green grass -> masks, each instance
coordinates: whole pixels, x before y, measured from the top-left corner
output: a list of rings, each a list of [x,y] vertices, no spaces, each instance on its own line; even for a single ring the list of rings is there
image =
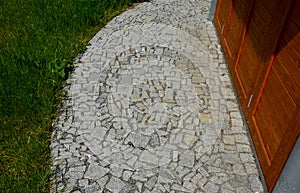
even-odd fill
[[[110,20],[126,7],[132,4],[132,0],[0,0],[0,7],[0,192],[49,192],[50,160],[49,161],[50,152],[49,148],[51,124],[57,114],[63,94],[61,90],[68,74],[72,69],[72,62],[77,55],[85,49],[88,40]]]

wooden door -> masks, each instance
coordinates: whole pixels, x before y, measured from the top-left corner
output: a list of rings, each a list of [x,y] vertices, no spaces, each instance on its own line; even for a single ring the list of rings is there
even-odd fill
[[[248,111],[251,102],[257,100],[257,96],[253,91],[262,84],[266,72],[269,68],[271,59],[276,48],[279,36],[288,13],[289,6],[289,0],[263,0],[265,1],[256,0],[254,4],[244,40],[243,44],[240,50],[239,56],[233,70],[233,77],[235,80],[239,95],[240,101],[246,115],[247,116],[250,111]]]
[[[217,31],[219,35],[220,39],[221,39],[225,38],[223,37],[224,27],[230,15],[232,8],[232,0],[219,0],[217,5],[216,12],[214,17],[214,21],[216,26]]]
[[[284,32],[280,40],[278,48],[274,55],[274,59],[270,68],[266,75],[265,81],[257,93],[258,99],[256,103],[251,109],[251,116],[249,119],[249,126],[259,159],[262,167],[266,182],[271,192],[295,143],[300,133],[300,0],[295,4],[291,15],[287,22]]]
[[[214,21],[216,24],[216,28],[220,38],[221,43],[224,49],[226,49],[225,55],[226,55],[227,62],[229,65],[230,69],[233,69],[234,64],[235,64],[238,57],[240,46],[241,48],[241,43],[246,32],[246,24],[247,26],[249,16],[254,0],[247,0],[249,1],[241,0],[234,0],[236,1],[228,0],[224,0],[219,2],[216,11],[217,14],[215,16]]]
[[[214,21],[227,62],[229,66],[248,125],[269,190],[271,191],[299,134],[300,109],[299,104],[300,99],[299,80],[300,75],[299,66],[299,47],[300,43],[299,38],[300,4],[293,0],[239,0],[231,1],[219,0],[217,7]]]

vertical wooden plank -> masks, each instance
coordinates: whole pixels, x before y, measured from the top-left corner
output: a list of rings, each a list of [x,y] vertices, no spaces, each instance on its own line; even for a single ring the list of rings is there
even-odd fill
[[[265,176],[269,191],[272,191],[273,187],[296,140],[300,132],[300,67],[300,1],[294,0],[272,0],[258,1],[260,0],[246,1],[238,0],[232,1],[219,0],[215,21],[221,44],[231,71],[234,82],[237,89],[240,101],[245,114],[258,156]],[[250,95],[253,101],[248,107],[248,102]]]
[[[274,59],[271,64],[269,69],[261,75],[265,78],[256,82],[254,86],[253,93],[258,96],[255,104],[249,110],[251,113],[251,118],[249,122],[249,126],[251,133],[269,190],[271,192],[298,137],[300,132],[299,120],[300,102],[300,85],[298,81],[300,73],[300,68],[296,66],[300,58],[300,50],[298,45],[300,44],[300,29],[298,25],[293,22],[295,17],[299,17],[298,14],[300,7],[299,1],[293,5],[294,1],[286,2],[288,6],[284,10],[281,16],[285,19],[285,23],[281,28],[285,27],[277,45],[277,49],[273,53]],[[294,7],[294,11],[289,11]]]
[[[252,6],[254,2],[253,0],[236,0],[233,4],[232,12],[227,22],[224,33],[224,41],[226,48],[226,53],[227,51],[226,58],[228,63],[231,69],[233,69],[233,68],[236,63],[240,48],[242,44],[243,38],[244,37],[246,33],[246,29],[251,11],[252,10]]]

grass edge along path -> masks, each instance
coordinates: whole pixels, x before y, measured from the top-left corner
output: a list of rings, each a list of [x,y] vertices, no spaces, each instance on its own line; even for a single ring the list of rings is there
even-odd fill
[[[0,192],[50,192],[50,152],[49,148],[51,127],[52,121],[58,114],[63,95],[62,90],[64,83],[72,69],[72,62],[79,53],[84,51],[89,39],[109,21],[127,7],[131,6],[134,0],[13,0],[0,0],[0,7]]]

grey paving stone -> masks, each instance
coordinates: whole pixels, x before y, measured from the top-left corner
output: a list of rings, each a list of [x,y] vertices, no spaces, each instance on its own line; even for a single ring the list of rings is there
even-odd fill
[[[109,170],[110,169],[104,168],[102,166],[94,164],[90,164],[90,165],[84,175],[86,177],[84,178],[91,179],[99,179],[105,175]]]
[[[253,192],[248,188],[244,186],[243,187],[238,187],[236,190],[236,192],[251,193]]]
[[[249,179],[251,186],[251,190],[254,192],[262,192],[264,191],[262,185],[261,187],[261,183],[257,175],[251,175],[250,174]]]
[[[140,134],[132,133],[131,132],[125,140],[126,145],[127,144],[131,144],[135,147],[144,147],[142,148],[146,147],[150,139],[150,137],[149,136],[145,136]]]
[[[254,154],[246,153],[240,153],[240,156],[243,163],[255,163],[255,161],[253,155]]]
[[[194,152],[189,150],[182,152],[179,158],[179,164],[183,166],[190,167],[188,168],[193,168],[195,160]]]
[[[179,183],[179,184],[181,183],[181,179],[175,174],[173,170],[168,169],[164,168],[161,168],[159,172],[158,181],[158,183],[167,183],[165,184],[171,183],[169,184],[175,183]]]
[[[247,176],[235,176],[235,177],[231,179],[231,183],[234,188],[243,187],[248,187],[249,183]]]
[[[126,185],[123,181],[118,178],[114,177],[112,177],[109,181],[106,186],[107,189],[113,192],[121,192],[121,191],[125,186]]]
[[[143,151],[140,157],[140,161],[152,164],[158,164],[159,162],[159,158],[154,154],[147,151]]]
[[[131,176],[132,176],[133,172],[131,171],[125,170],[123,173],[122,178],[123,176],[123,180],[128,181]]]
[[[223,154],[222,155],[222,159],[223,159],[225,163],[235,164],[240,163],[240,159],[237,153],[225,153]]]
[[[152,190],[156,183],[158,179],[158,177],[154,176],[150,178],[149,179],[146,183],[145,181],[145,187],[146,187],[150,190]]]
[[[54,183],[51,192],[69,192],[74,190],[81,192],[220,192],[263,191],[250,145],[239,110],[237,100],[230,81],[229,71],[225,63],[213,24],[207,20],[211,0],[152,0],[137,5],[116,17],[94,36],[86,50],[75,62],[75,70],[71,76],[65,89],[68,93],[66,104],[57,120],[53,125],[54,130],[51,141],[52,177]]]
[[[87,193],[91,193],[96,192],[99,190],[99,186],[95,184],[91,185],[84,187],[83,192]]]
[[[211,182],[208,182],[204,187],[204,189],[208,192],[214,193],[218,193],[219,191],[219,186],[218,186],[215,184]]]

